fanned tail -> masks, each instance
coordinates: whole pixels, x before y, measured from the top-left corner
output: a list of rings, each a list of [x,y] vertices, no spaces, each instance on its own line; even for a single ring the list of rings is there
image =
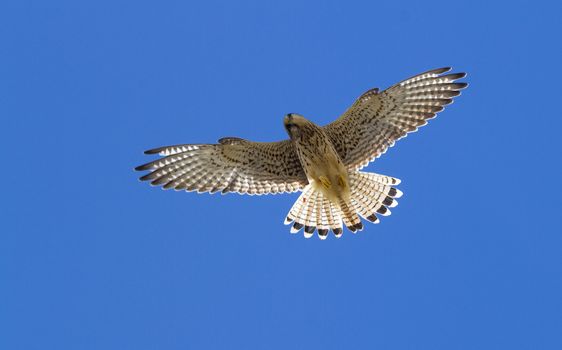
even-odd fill
[[[400,183],[399,179],[374,173],[358,172],[349,173],[351,195],[348,201],[341,199],[334,203],[324,196],[321,192],[316,190],[309,184],[305,188],[289,212],[285,220],[286,225],[292,224],[291,233],[296,233],[304,228],[304,236],[309,239],[316,230],[320,239],[326,239],[330,229],[337,238],[341,237],[344,225],[352,232],[362,231],[363,227],[360,217],[374,223],[380,222],[378,216],[389,216],[391,208],[398,204],[395,198],[399,198],[403,193],[394,187]]]

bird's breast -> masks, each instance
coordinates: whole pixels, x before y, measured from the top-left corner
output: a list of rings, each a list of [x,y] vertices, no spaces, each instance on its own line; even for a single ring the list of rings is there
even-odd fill
[[[329,199],[336,204],[339,199],[346,199],[350,196],[348,172],[342,161],[327,136],[321,133],[302,141],[296,147],[302,165],[309,181],[315,189],[319,190]]]

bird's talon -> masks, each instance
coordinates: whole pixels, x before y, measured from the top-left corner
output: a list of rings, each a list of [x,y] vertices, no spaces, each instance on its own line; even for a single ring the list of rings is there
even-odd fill
[[[327,189],[331,188],[331,184],[330,180],[326,177],[325,176],[321,176],[320,175],[319,180],[323,186]]]
[[[346,182],[342,175],[339,175],[338,178],[338,183],[341,188],[345,188],[346,186]]]

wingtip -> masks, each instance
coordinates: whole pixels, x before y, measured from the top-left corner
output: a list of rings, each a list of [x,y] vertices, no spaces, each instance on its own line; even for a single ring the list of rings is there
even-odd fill
[[[149,173],[144,175],[140,177],[139,176],[139,181],[143,181],[141,182],[152,180],[153,178],[153,176],[150,176],[154,173]]]
[[[134,168],[135,171],[142,171],[149,170],[151,167],[150,168],[149,163],[141,165],[140,165]]]
[[[468,83],[464,82],[460,82],[458,83],[454,83],[455,85],[458,89],[459,90],[466,89],[464,88],[468,87]]]
[[[447,67],[443,67],[432,70],[429,72],[436,74],[441,74],[449,71],[452,70],[452,67],[448,66]]]

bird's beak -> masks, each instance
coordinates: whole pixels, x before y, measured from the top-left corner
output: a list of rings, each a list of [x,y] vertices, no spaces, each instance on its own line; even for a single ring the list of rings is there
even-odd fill
[[[292,113],[287,114],[284,118],[284,124],[286,127],[290,124],[292,124],[292,121],[293,117]]]
[[[284,118],[284,124],[285,128],[291,139],[295,139],[299,137],[300,135],[300,131],[297,125],[295,124],[293,115],[291,114],[287,114]]]
[[[293,122],[293,117],[291,113],[285,116],[283,121],[284,123],[284,125],[287,131],[290,133],[290,129],[294,126],[295,126]]]

